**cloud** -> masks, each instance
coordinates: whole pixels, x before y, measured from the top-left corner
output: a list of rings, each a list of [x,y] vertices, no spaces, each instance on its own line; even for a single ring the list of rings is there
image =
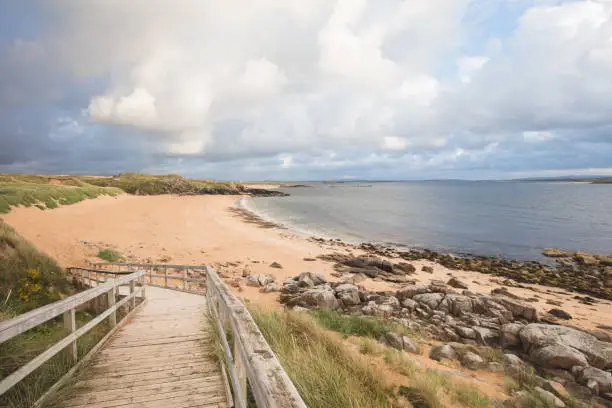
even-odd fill
[[[604,157],[612,152],[609,128],[612,118],[612,4],[602,0],[538,1],[431,0],[423,3],[406,0],[288,0],[164,1],[68,0],[0,8],[7,21],[34,21],[32,15],[40,15],[45,24],[29,24],[0,32],[0,108],[9,119],[0,124],[0,169],[55,171],[175,170],[187,173],[207,172],[201,176],[221,177],[274,174],[286,178],[342,176],[408,178],[461,175],[469,177],[500,175],[504,172],[589,167],[588,151],[600,167],[612,166]],[[581,155],[572,159],[562,150],[569,147]]]

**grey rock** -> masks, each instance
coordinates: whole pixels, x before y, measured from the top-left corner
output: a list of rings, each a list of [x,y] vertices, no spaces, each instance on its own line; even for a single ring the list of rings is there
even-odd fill
[[[582,371],[578,377],[579,382],[586,385],[593,390],[593,388],[588,386],[588,381],[593,381],[597,384],[598,394],[608,393],[612,393],[612,374],[606,371],[593,367],[586,367]]]
[[[485,361],[479,355],[472,352],[468,350],[461,358],[461,362],[462,366],[466,367],[472,370],[475,370],[481,368],[485,365]]]
[[[415,310],[418,305],[418,303],[414,300],[409,298],[405,298],[401,303],[401,306],[407,309],[411,312]]]
[[[604,368],[612,366],[612,344],[600,341],[590,334],[570,327],[556,325],[536,324],[529,324],[522,329],[519,335],[522,341],[524,350],[531,354],[533,349],[549,345],[563,345],[578,351],[584,355],[589,364],[598,368]]]
[[[525,302],[505,296],[495,296],[494,299],[512,313],[515,319],[523,318],[528,321],[532,322],[537,321],[538,317],[536,308]]]
[[[503,364],[496,362],[489,362],[487,365],[487,370],[496,373],[501,373],[505,371]]]
[[[565,387],[569,393],[581,399],[585,400],[589,399],[592,395],[592,392],[586,387],[577,383],[573,382],[569,382],[565,384]]]
[[[392,315],[395,309],[392,306],[384,304],[382,305],[377,304],[375,301],[369,301],[366,305],[362,307],[362,312],[366,315],[384,317],[388,317]]]
[[[474,311],[473,300],[469,296],[453,294],[448,294],[443,301],[448,302],[448,312],[455,316],[461,317],[465,315]]]
[[[396,349],[401,351],[403,350],[403,346],[402,335],[393,332],[389,332],[384,335],[384,340],[386,344]]]
[[[564,402],[552,393],[543,389],[544,388],[538,387],[534,387],[534,391],[541,399],[545,401],[549,404],[555,407],[559,408],[563,408],[566,406]]]
[[[497,345],[499,341],[499,331],[487,328],[475,326],[473,329],[476,334],[476,341],[480,344],[487,346],[493,347]]]
[[[411,286],[406,286],[402,288],[397,291],[396,296],[398,299],[403,300],[407,298],[413,298],[413,296],[420,294],[429,293],[430,291],[429,287],[425,285],[409,285]]]
[[[447,283],[449,286],[460,289],[468,289],[468,286],[463,282],[458,279],[459,278],[453,277]]]
[[[530,358],[537,364],[544,367],[568,369],[574,366],[587,366],[588,364],[586,357],[582,353],[577,350],[562,344],[554,344],[535,349],[530,354]]]
[[[433,267],[429,266],[422,266],[421,270],[424,272],[428,273],[432,273],[434,272]]]
[[[361,301],[359,295],[359,290],[357,286],[350,284],[341,284],[336,287],[335,290],[337,298],[342,301],[345,306],[353,306],[361,304]]]
[[[259,287],[259,282],[258,275],[252,275],[247,278],[247,286]]]
[[[472,339],[476,339],[476,332],[472,328],[460,326],[457,326],[455,329],[456,333],[460,336],[464,338]]]
[[[402,336],[403,350],[407,352],[415,354],[419,354],[420,352],[420,348],[418,344],[410,338],[406,336]]]
[[[521,345],[521,341],[519,335],[520,331],[523,329],[524,325],[517,323],[509,323],[501,326],[500,337],[500,344],[502,348],[510,348],[517,347]]]
[[[281,269],[283,268],[281,264],[277,262],[272,262],[274,263],[270,264],[270,267],[274,268]]]
[[[555,308],[548,310],[548,313],[556,317],[564,320],[568,320],[572,319],[572,316],[568,313],[561,309]]]
[[[332,289],[328,285],[307,290],[286,302],[289,307],[299,306],[309,308],[324,308],[337,309],[339,305]]]
[[[429,356],[430,358],[438,361],[447,360],[452,360],[456,359],[457,355],[456,351],[449,345],[442,345],[431,349]]]
[[[444,297],[445,295],[442,293],[423,293],[425,294],[420,294],[413,296],[413,299],[419,303],[427,305],[430,309],[436,309]]]
[[[276,282],[271,282],[267,284],[260,290],[260,291],[264,293],[278,292],[279,291],[278,284],[277,286]]]
[[[564,385],[556,381],[549,380],[541,387],[544,389],[552,393],[563,400],[568,400],[571,396],[570,394],[564,386]]]
[[[503,359],[505,363],[509,366],[520,366],[524,365],[523,361],[517,356],[514,354],[504,354]]]
[[[299,293],[300,289],[296,281],[292,281],[288,283],[286,282],[284,283],[282,288],[281,289],[281,293],[286,294],[294,294]]]

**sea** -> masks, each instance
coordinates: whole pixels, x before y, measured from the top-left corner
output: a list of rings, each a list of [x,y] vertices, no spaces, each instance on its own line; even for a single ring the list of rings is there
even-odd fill
[[[241,205],[264,219],[281,225],[299,234],[327,238],[337,238],[351,242],[368,242],[386,244],[409,248],[425,248],[449,253],[494,256],[519,260],[543,260],[542,249],[551,247],[602,254],[612,254],[612,185],[554,182],[445,181],[420,181],[416,182],[359,182],[309,183],[310,187],[292,187],[281,190],[291,195],[287,197],[259,197],[242,199]]]

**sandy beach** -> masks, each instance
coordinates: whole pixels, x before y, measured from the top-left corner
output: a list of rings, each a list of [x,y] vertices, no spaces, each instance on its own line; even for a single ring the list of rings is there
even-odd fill
[[[246,281],[242,276],[245,270],[252,274],[273,274],[279,283],[304,271],[321,273],[333,282],[333,264],[320,260],[308,261],[304,259],[334,252],[351,253],[357,255],[361,252],[350,246],[340,246],[317,242],[294,234],[287,229],[265,227],[232,211],[240,196],[141,196],[121,195],[117,197],[103,197],[52,210],[41,211],[37,208],[18,208],[1,217],[26,238],[54,258],[63,266],[77,266],[100,261],[96,257],[99,249],[110,248],[117,249],[126,259],[141,262],[214,265],[229,278],[242,280],[240,287],[235,289],[241,297],[274,307],[280,307],[275,293],[263,294],[256,288],[246,286]],[[538,285],[526,285],[530,288],[510,288],[512,293],[525,298],[538,297],[540,301],[533,303],[542,313],[552,308],[547,300],[562,302],[563,308],[573,316],[572,325],[588,329],[596,329],[598,325],[609,325],[612,312],[612,302],[601,300],[593,306],[583,305],[573,298],[576,294],[557,288],[551,288]],[[476,272],[450,270],[440,265],[425,261],[412,262],[418,272],[410,277],[421,283],[428,283],[433,279],[448,281],[450,274],[467,283],[470,291],[489,294],[492,289],[500,287],[499,278]],[[384,281],[368,279],[360,284],[368,290],[396,290],[400,285]],[[422,265],[433,266],[433,274],[421,272]],[[281,264],[283,269],[269,267],[274,262]]]

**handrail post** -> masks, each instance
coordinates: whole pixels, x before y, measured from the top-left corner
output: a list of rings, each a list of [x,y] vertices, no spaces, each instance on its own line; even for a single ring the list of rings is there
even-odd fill
[[[146,272],[142,275],[141,279],[141,283],[142,289],[141,294],[142,292],[142,301],[143,299],[143,302],[146,297],[146,285],[147,287],[146,278]]]
[[[183,284],[183,290],[186,290],[187,288],[187,270],[185,267],[183,270],[183,279],[184,277]]]
[[[164,271],[164,287],[166,288],[168,287],[167,282],[167,269],[165,266]]]
[[[116,286],[112,285],[114,286],[107,292],[107,302],[108,308],[112,308],[115,306],[116,300],[115,294],[116,290]],[[113,310],[109,317],[109,320],[111,328],[115,327],[117,322],[116,315],[116,310]]]
[[[135,282],[136,281],[132,280],[130,282],[130,296],[132,296],[131,300],[130,301],[130,309],[132,310],[135,308],[136,304],[135,305],[136,298],[134,294],[135,290]]]
[[[63,313],[63,318],[64,328],[68,330],[72,334],[76,329],[76,324],[75,309],[73,308]],[[73,364],[77,362],[78,358],[77,340],[75,339],[66,349],[69,355],[72,360]]]

